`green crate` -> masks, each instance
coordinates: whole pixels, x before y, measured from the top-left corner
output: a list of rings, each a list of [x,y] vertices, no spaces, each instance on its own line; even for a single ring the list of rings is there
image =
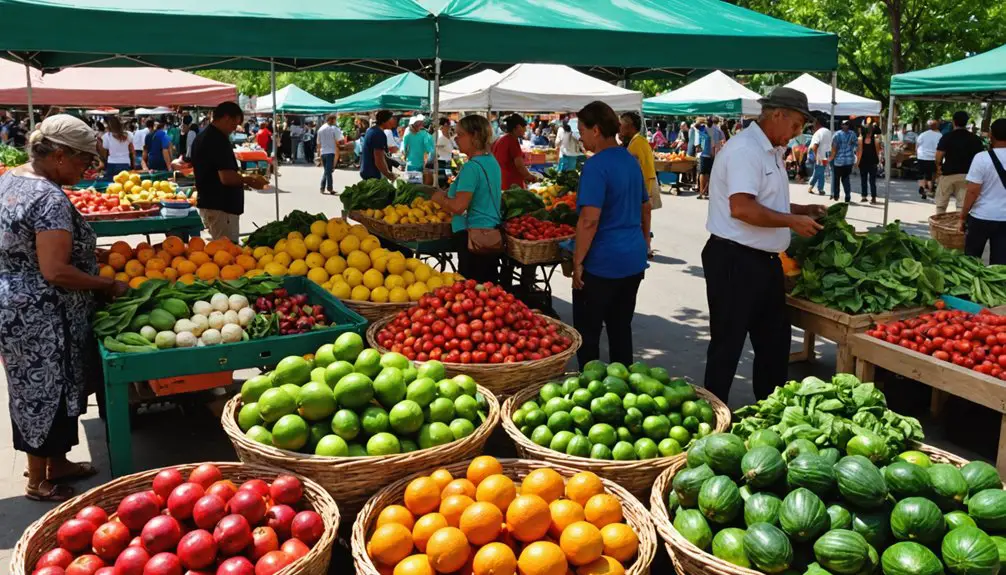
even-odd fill
[[[115,237],[139,234],[147,235],[161,233],[168,235],[175,234],[194,236],[198,235],[203,228],[202,220],[197,212],[193,210],[189,215],[182,217],[166,217],[159,215],[146,218],[115,220],[99,220],[88,222],[98,237]]]

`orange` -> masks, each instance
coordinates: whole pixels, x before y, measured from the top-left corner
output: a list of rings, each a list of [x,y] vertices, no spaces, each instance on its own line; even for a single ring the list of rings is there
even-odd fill
[[[428,540],[438,530],[449,526],[446,519],[440,513],[429,513],[419,518],[416,522],[412,532],[414,544],[421,552],[425,552]]]
[[[128,283],[131,278],[126,273],[122,272],[119,272],[115,274],[114,278],[118,281],[126,282],[128,285]]]
[[[502,474],[503,470],[501,465],[494,457],[488,456],[479,456],[472,460],[467,470],[466,476],[469,481],[477,487],[484,479],[492,475]]]
[[[113,243],[110,248],[110,252],[119,254],[123,256],[127,260],[133,257],[133,250],[127,242],[119,240]]]
[[[205,247],[205,243],[203,239],[199,237],[194,237],[190,239],[188,244],[186,248],[186,253],[199,252],[204,251]]]
[[[116,274],[115,269],[108,265],[101,265],[99,268],[99,276],[101,277],[114,278],[115,274]]]
[[[566,483],[565,492],[566,497],[576,502],[582,506],[585,506],[588,499],[594,495],[604,492],[604,487],[599,477],[591,472],[580,472],[571,477]]]
[[[113,270],[119,271],[123,269],[127,261],[127,257],[120,253],[116,252],[110,252],[108,258],[108,264]]]
[[[170,263],[170,267],[177,269],[182,263],[188,260],[183,256],[176,256],[171,259]]]
[[[255,259],[251,256],[242,254],[235,259],[235,263],[240,266],[246,271],[248,271],[256,268],[257,263]]]
[[[213,262],[203,264],[199,267],[196,274],[198,278],[206,281],[215,279],[219,276],[220,268]]]
[[[205,253],[206,252],[194,252],[189,255],[189,260],[197,266],[200,266],[207,263],[211,262],[210,256]]]
[[[460,518],[459,527],[472,545],[484,545],[496,539],[502,529],[503,519],[503,514],[495,505],[485,502],[475,502],[464,510]]]
[[[593,496],[589,499],[584,507],[585,516],[587,521],[600,528],[612,523],[617,523],[622,521],[623,515],[621,503],[613,495],[601,493]]]
[[[129,260],[124,267],[124,272],[132,278],[138,277],[143,275],[145,269],[143,264],[137,260]]]
[[[215,253],[212,257],[214,262],[220,266],[225,266],[231,264],[234,260],[232,255],[226,251],[220,250]]]
[[[179,276],[177,281],[186,285],[193,284],[196,279],[193,273],[183,274],[183,275]]]
[[[152,247],[149,243],[145,242],[139,242],[135,248],[135,252],[139,252],[140,250],[147,249],[151,249]]]
[[[577,575],[624,575],[625,570],[622,564],[614,558],[607,556],[602,556],[594,561],[577,569]]]
[[[436,510],[440,504],[440,490],[435,481],[428,477],[421,477],[414,480],[408,485],[404,494],[404,503],[407,509],[416,515],[422,515]]]
[[[518,562],[518,567],[520,575],[567,575],[568,563],[564,553],[559,546],[554,543],[543,541],[539,541],[530,544],[521,552]]]
[[[434,480],[442,491],[442,496],[444,496],[443,491],[454,479],[450,472],[445,469],[437,469],[429,477]],[[474,497],[474,494],[471,494],[470,497]]]
[[[129,287],[134,288],[134,289],[140,287],[143,283],[147,281],[148,278],[142,276],[133,277],[128,283]]]
[[[551,468],[540,468],[534,470],[525,477],[521,484],[521,493],[538,495],[548,503],[550,503],[563,495],[565,487],[564,481],[561,475]]]
[[[206,244],[203,250],[206,254],[212,257],[219,251],[226,248],[226,243],[222,240],[213,240]]]
[[[400,562],[394,567],[393,575],[434,575],[434,571],[427,556],[423,554],[416,554],[408,557]]]
[[[497,506],[501,512],[505,513],[510,504],[516,496],[516,490],[512,480],[505,476],[497,474],[488,476],[478,484],[476,492],[476,500],[488,502]]]
[[[475,502],[467,495],[452,495],[442,499],[439,509],[439,513],[445,517],[451,527],[458,527],[462,513]]]
[[[474,499],[476,495],[476,487],[472,482],[466,479],[454,479],[447,484],[443,489],[442,493],[442,497],[446,497],[450,495],[461,494],[466,495]]]
[[[444,527],[435,532],[427,542],[426,553],[434,569],[439,573],[450,573],[459,569],[464,565],[471,553],[471,548],[464,534],[458,529],[454,527]]]
[[[172,266],[177,269],[178,273],[182,275],[189,274],[194,274],[198,268],[197,264],[189,260],[184,260],[179,262],[177,266]]]
[[[611,523],[604,526],[600,531],[604,545],[604,549],[603,553],[621,562],[627,562],[636,554],[638,547],[638,538],[632,528],[623,523]]]
[[[220,274],[221,279],[228,280],[232,280],[240,278],[246,271],[240,265],[231,265],[226,265],[221,269]],[[224,252],[218,252],[219,254]]]
[[[163,272],[156,270],[147,270],[144,275],[148,279],[167,279]]]
[[[140,261],[141,263],[146,264],[147,261],[151,259],[156,255],[154,250],[150,248],[146,248],[142,249],[138,249],[136,255],[136,259]]]
[[[549,507],[551,519],[549,534],[555,538],[559,538],[563,530],[568,526],[578,521],[585,521],[585,515],[582,507],[577,503],[571,500],[565,499],[560,499],[550,503]]]
[[[227,250],[231,255],[235,257],[242,254],[243,252],[241,247],[235,244],[228,239],[227,240],[228,244],[227,246]]]
[[[490,543],[479,549],[475,555],[472,564],[472,571],[473,575],[512,575],[516,572],[517,566],[517,560],[513,550],[501,543]]]
[[[411,512],[407,510],[404,506],[398,505],[390,505],[381,511],[376,522],[376,526],[379,527],[389,523],[397,523],[405,526],[411,531],[415,525],[415,519]]]
[[[600,530],[592,524],[585,521],[580,521],[568,526],[562,533],[559,544],[569,562],[576,566],[585,565],[597,559],[602,555],[604,548],[603,540]]]
[[[547,532],[551,523],[551,518],[548,503],[537,495],[530,494],[517,496],[508,507],[506,513],[506,521],[512,532],[515,539],[524,542],[530,542],[542,538]]]
[[[163,276],[166,279],[173,282],[176,280],[179,274],[174,268],[167,268],[161,272],[160,272]],[[148,271],[148,275],[152,272]]]
[[[151,270],[161,271],[167,267],[167,265],[165,261],[157,257],[147,260],[146,264],[146,268],[148,271]]]
[[[179,237],[173,236],[167,236],[162,245],[162,248],[173,256],[181,256],[185,251],[185,244]]]
[[[403,525],[396,523],[390,523],[377,528],[372,535],[368,546],[370,557],[383,565],[394,565],[411,554],[413,547],[413,540],[410,530]]]
[[[158,258],[165,262],[166,266],[172,259],[173,257],[168,251],[161,249],[155,254],[155,258]]]

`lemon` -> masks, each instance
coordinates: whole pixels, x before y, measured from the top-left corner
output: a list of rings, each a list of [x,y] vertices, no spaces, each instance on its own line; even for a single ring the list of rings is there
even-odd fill
[[[385,258],[389,257],[390,252],[386,249],[380,247],[368,253],[372,260],[377,257],[385,257]]]
[[[370,294],[370,301],[377,303],[386,303],[389,298],[389,290],[382,286],[378,286],[373,288]]]
[[[363,225],[355,224],[349,227],[349,233],[354,236],[361,241],[366,238],[370,233]]]
[[[280,276],[287,275],[287,268],[285,265],[275,262],[271,262],[264,266],[265,273],[274,276]]]
[[[308,272],[308,267],[306,263],[303,259],[295,259],[289,266],[289,274],[295,276],[305,276]]]
[[[280,239],[276,244],[274,248],[275,253],[276,252],[281,252],[286,250],[287,243],[287,239]]]
[[[333,283],[330,292],[338,298],[343,299],[349,299],[351,295],[352,288],[344,281],[338,281]]]
[[[320,267],[316,267],[310,270],[307,274],[308,279],[315,282],[315,283],[322,284],[326,283],[329,279],[329,275],[324,268]]]
[[[427,286],[423,282],[418,282],[411,285],[407,290],[409,297],[411,301],[417,301],[424,295],[428,292]]]
[[[384,216],[383,221],[388,224],[394,225],[399,223],[400,219],[397,213],[392,213]]]
[[[384,281],[384,285],[390,290],[397,288],[404,288],[405,284],[404,280],[400,275],[396,275],[392,274],[387,276]]]
[[[345,256],[359,249],[360,245],[360,239],[354,235],[346,235],[340,242],[340,251]]]
[[[322,254],[315,252],[309,253],[305,259],[305,261],[309,268],[323,268],[326,262],[326,258]]]
[[[371,264],[372,268],[382,273],[387,272],[387,263],[389,259],[386,255],[379,255],[375,256],[374,254],[376,251],[371,253]]]
[[[407,290],[401,287],[395,287],[390,289],[389,294],[389,301],[395,303],[404,303],[409,301],[409,296]]]
[[[304,259],[308,252],[308,249],[303,239],[293,238],[288,241],[285,251],[294,259]]]
[[[141,184],[141,188],[145,190],[150,190],[152,187],[153,182],[149,180],[142,180]]]
[[[326,282],[322,284],[321,285],[322,288],[327,291],[331,291],[332,286],[331,282]]]
[[[287,234],[287,239],[289,240],[298,239],[303,240],[304,238],[303,234],[300,232],[296,231],[292,231]]]
[[[406,271],[406,261],[402,258],[394,257],[393,253],[399,253],[394,251],[389,257],[386,264],[386,271],[391,274],[400,275]]]
[[[371,262],[369,256],[362,251],[356,250],[349,253],[346,259],[348,266],[356,269],[362,272],[371,268]]]
[[[444,285],[443,280],[440,276],[435,275],[431,277],[425,282],[431,291],[438,289]]]
[[[304,243],[308,251],[313,252],[319,251],[320,245],[325,239],[321,236],[313,234],[309,234],[304,240]]]
[[[433,274],[433,270],[427,264],[421,264],[415,268],[414,273],[417,281],[424,282],[428,281]]]
[[[363,275],[363,285],[370,289],[373,289],[383,285],[384,281],[383,275],[378,271],[374,269],[368,269]]]
[[[130,173],[128,177],[130,182],[136,184],[140,184],[141,180],[140,175],[138,174],[134,174]]]
[[[344,221],[337,218],[333,218],[326,224],[326,233],[329,239],[339,243],[348,233],[348,229]]]
[[[273,256],[273,261],[280,264],[285,266],[289,266],[293,260],[293,259],[289,253],[285,251],[281,251]]]
[[[410,271],[406,270],[407,271],[403,271],[401,275],[405,283],[405,287],[413,285],[416,281],[414,274]]]
[[[414,258],[409,258],[405,260],[406,268],[410,271],[415,271],[422,263],[420,259]]]
[[[311,234],[323,237],[326,236],[327,230],[327,222],[324,220],[319,220],[311,223],[310,230]]]
[[[264,269],[267,264],[273,262],[274,258],[273,254],[266,254],[258,259],[257,267],[260,269]]]
[[[373,236],[369,236],[361,242],[360,249],[368,254],[380,248],[380,242],[377,238]]]
[[[136,184],[134,182],[130,181],[126,181],[122,186],[122,191],[128,193],[134,188]]]
[[[334,255],[329,257],[324,266],[326,271],[331,275],[341,274],[347,267],[346,261],[340,255]]]
[[[370,295],[370,290],[366,287],[362,285],[358,285],[352,289],[350,299],[358,301],[369,301]]]
[[[253,249],[252,255],[257,261],[266,255],[271,255],[273,252],[271,248],[267,246],[261,246]]]
[[[327,259],[339,254],[339,244],[335,241],[331,239],[326,239],[321,242],[318,249],[319,253]]]
[[[350,287],[356,287],[361,285],[363,281],[363,274],[358,270],[354,268],[347,268],[342,274],[343,278]]]

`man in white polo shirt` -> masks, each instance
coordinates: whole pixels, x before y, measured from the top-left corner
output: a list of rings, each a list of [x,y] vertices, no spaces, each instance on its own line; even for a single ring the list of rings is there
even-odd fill
[[[778,254],[789,247],[791,230],[803,236],[814,236],[822,227],[814,219],[826,212],[824,206],[791,204],[784,156],[787,143],[800,132],[811,115],[805,93],[781,86],[761,100],[762,110],[759,119],[727,142],[716,158],[710,181],[710,200],[707,229],[712,234],[702,253],[710,317],[710,334],[704,386],[726,403],[746,338],[750,336],[755,355],[752,379],[756,398],[762,399],[786,381],[791,332],[785,306],[784,276]]]

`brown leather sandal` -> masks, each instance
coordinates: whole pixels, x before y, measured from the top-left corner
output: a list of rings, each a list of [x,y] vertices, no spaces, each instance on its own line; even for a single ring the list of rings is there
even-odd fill
[[[71,498],[75,495],[75,491],[71,486],[55,483],[48,480],[44,480],[34,487],[26,486],[25,491],[25,497],[30,500],[42,502],[62,502]],[[48,489],[44,488],[48,485]]]

